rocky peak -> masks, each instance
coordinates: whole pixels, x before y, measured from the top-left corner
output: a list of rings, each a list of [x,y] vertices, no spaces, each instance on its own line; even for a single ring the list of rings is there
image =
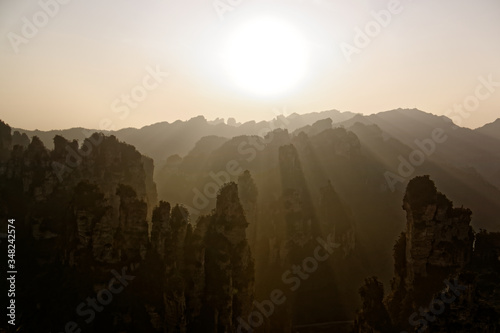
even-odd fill
[[[433,181],[427,176],[413,178],[409,183],[403,202],[403,207],[407,214],[406,251],[408,283],[412,283],[418,277],[427,278],[430,269],[437,268],[444,270],[456,270],[465,266],[470,260],[472,253],[473,234],[470,225],[472,212],[468,209],[460,208],[453,208],[453,203],[442,194],[438,192]]]
[[[265,135],[265,141],[271,143],[268,145],[279,147],[283,145],[286,145],[290,143],[290,136],[287,129],[278,128]]]
[[[45,147],[42,141],[36,136],[35,135],[32,139],[31,143],[28,145],[27,150],[27,156],[28,160],[33,161],[35,161],[39,163],[43,160],[47,160],[48,158],[48,151]]]
[[[53,140],[54,144],[54,149],[52,153],[55,159],[62,160],[66,157],[67,153],[68,153],[67,150],[70,149],[74,151],[78,151],[78,141],[74,140],[70,142],[65,138],[59,135],[56,135]]]
[[[8,159],[9,156],[12,143],[11,129],[9,125],[8,125],[2,121],[0,121],[0,161]]]
[[[238,182],[239,196],[242,202],[254,204],[256,203],[258,191],[254,181],[249,171],[245,170],[238,178]]]
[[[470,225],[471,219],[471,210],[462,208],[454,208],[452,202],[443,194],[438,191],[434,183],[429,176],[418,176],[409,182],[403,201],[403,208],[406,212],[407,221],[406,226],[406,231],[401,234],[394,247],[395,270],[391,286],[392,291],[383,302],[391,318],[393,327],[398,330],[402,329],[411,330],[409,317],[418,310],[426,308],[434,297],[438,297],[444,287],[444,282],[457,277],[465,272],[471,261],[473,250],[474,235]],[[367,323],[366,309],[361,311],[355,328],[355,332],[374,332],[369,326],[373,328],[377,321]]]
[[[21,134],[19,131],[14,131],[13,135],[12,136],[12,146],[18,145],[24,148],[27,148],[28,144],[29,146],[30,141],[29,137],[24,133]]]
[[[224,185],[219,191],[215,211],[211,216],[206,236],[205,268],[208,304],[216,310],[211,315],[219,327],[228,332],[233,331],[239,316],[245,317],[250,313],[253,296],[254,274],[254,263],[246,237],[247,222],[238,195],[238,187],[233,181]]]
[[[258,222],[257,203],[258,190],[254,181],[249,171],[245,170],[238,178],[238,184],[239,196],[242,206],[244,210],[246,219],[249,224],[247,232],[249,242],[254,252],[257,239]]]
[[[239,199],[238,191],[238,187],[236,183],[231,182],[224,185],[220,190],[217,196],[217,199],[215,211],[215,216],[219,218],[224,218],[229,226],[243,226],[246,228],[247,224],[246,220],[244,216],[244,212]]]
[[[299,156],[296,147],[292,144],[287,145],[279,147],[279,161],[283,190],[288,188],[298,190],[305,190],[305,184],[303,172]]]

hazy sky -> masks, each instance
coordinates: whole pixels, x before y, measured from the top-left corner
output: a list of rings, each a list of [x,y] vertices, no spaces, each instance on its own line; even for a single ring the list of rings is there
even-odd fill
[[[399,1],[323,0],[77,0],[42,0],[2,0],[0,6],[0,118],[14,127],[46,130],[81,126],[89,128],[142,126],[161,121],[184,120],[202,114],[209,119],[234,117],[238,121],[270,119],[276,116],[276,110],[301,113],[334,109],[368,114],[398,108],[416,108],[437,114],[448,114],[465,126],[477,127],[500,117],[500,0],[403,0]]]

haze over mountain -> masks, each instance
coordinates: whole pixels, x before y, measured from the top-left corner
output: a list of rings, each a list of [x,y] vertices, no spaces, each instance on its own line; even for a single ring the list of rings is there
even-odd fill
[[[496,138],[500,138],[500,119],[497,119],[497,120],[491,123],[485,125],[477,129],[477,131],[488,136],[490,136]]]
[[[316,134],[328,128],[341,126],[352,131],[365,141],[365,148],[375,153],[389,171],[398,174],[397,170],[400,163],[399,156],[408,159],[413,149],[420,149],[414,141],[419,140],[420,144],[425,146],[424,142],[432,138],[433,131],[438,128],[443,130],[444,142],[438,143],[430,154],[425,154],[425,164],[417,169],[425,168],[432,163],[440,164],[435,172],[442,172],[445,167],[449,184],[453,183],[451,176],[463,177],[463,182],[470,183],[469,187],[474,188],[484,181],[495,187],[500,189],[500,172],[497,128],[500,122],[498,121],[473,130],[456,126],[446,117],[440,117],[414,109],[405,110],[399,109],[366,116],[353,114],[349,112],[329,111],[302,115],[292,114],[286,117],[280,116],[268,122],[238,124],[234,123],[226,124],[223,120],[209,121],[200,116],[187,121],[167,122],[155,124],[138,129],[124,129],[117,131],[103,133],[115,135],[119,139],[135,146],[142,153],[154,159],[157,173],[161,170],[170,156],[176,155],[193,159],[192,155],[201,153],[207,155],[227,140],[237,136],[263,135],[277,128],[285,128],[296,136],[301,132],[309,134]],[[53,135],[62,135],[68,139],[81,141],[94,131],[88,129],[76,128],[65,130],[44,132],[13,129],[31,137],[36,134],[48,148],[53,147]],[[382,153],[388,146],[399,145],[399,150]],[[360,124],[375,125],[373,134]],[[467,191],[463,190],[454,195],[465,197]],[[373,139],[379,135],[375,132],[380,132],[382,142]],[[400,189],[404,187],[402,182],[396,182]],[[331,122],[319,121],[331,118]],[[494,199],[484,199],[488,202]]]
[[[53,147],[53,139],[54,135],[60,135],[70,140],[82,141],[92,133],[96,131],[114,135],[119,139],[134,145],[145,154],[153,158],[158,162],[164,161],[167,157],[174,154],[185,155],[194,145],[200,139],[205,136],[215,135],[228,138],[239,135],[252,135],[263,134],[273,129],[286,127],[292,130],[325,118],[330,118],[337,122],[347,120],[355,115],[350,112],[342,112],[335,110],[309,113],[304,115],[294,114],[287,115],[281,114],[284,110],[276,110],[278,114],[276,118],[270,121],[236,123],[233,119],[226,122],[222,119],[211,121],[206,120],[202,115],[186,121],[176,121],[172,123],[164,122],[154,124],[140,128],[128,128],[115,131],[102,131],[93,129],[75,128],[63,130],[41,131],[37,130],[31,131],[16,128],[12,130],[25,133],[30,137],[37,135],[49,149]]]
[[[442,264],[436,251],[448,252],[464,239],[469,247],[476,234],[492,252],[498,249],[500,193],[500,139],[494,135],[498,122],[473,130],[456,126],[448,118],[413,109],[399,109],[366,116],[335,111],[280,117],[270,122],[225,125],[198,117],[185,122],[160,123],[138,129],[128,129],[100,134],[81,129],[32,133],[2,125],[0,152],[2,216],[16,216],[19,221],[23,256],[39,253],[25,263],[27,271],[44,272],[44,279],[61,279],[74,286],[76,278],[62,277],[86,268],[99,273],[85,274],[90,284],[65,291],[74,301],[54,301],[73,304],[92,284],[95,288],[107,279],[105,272],[118,263],[137,270],[138,287],[119,304],[141,304],[132,311],[143,332],[199,331],[200,327],[218,327],[223,330],[253,329],[264,332],[283,332],[315,326],[347,332],[353,327],[359,333],[405,328],[405,317],[439,290],[428,280],[413,277],[402,284],[391,284],[391,294],[384,300],[379,281],[388,286],[396,259],[396,282],[414,266],[401,267],[401,232],[407,229],[406,243],[422,249],[406,255],[406,265],[414,265],[418,251],[430,251],[440,281],[454,274],[463,274],[469,266],[483,280],[486,259],[470,261],[470,256],[483,257],[483,252],[466,252]],[[131,330],[130,323],[116,324],[112,318],[126,318],[127,311],[114,305],[90,329]],[[249,319],[259,306],[278,289],[287,301],[281,306],[274,304],[273,314],[256,323]],[[42,301],[43,316],[28,308],[23,314],[32,318],[27,327],[39,323],[47,329],[58,329],[54,324],[42,323],[55,303]],[[488,330],[498,324],[499,305],[482,296],[468,301],[489,309]],[[424,213],[428,231],[437,247],[426,248],[413,233],[424,225],[409,218]],[[320,243],[326,252],[324,261],[307,261]],[[437,216],[418,206],[423,200],[433,207],[432,200],[437,200]],[[21,280],[22,302],[29,302],[28,280]],[[62,310],[65,320],[75,320],[71,309]],[[53,150],[47,148],[39,136],[54,143]],[[422,288],[422,299],[407,290]],[[433,191],[434,186],[446,193],[446,200]],[[375,300],[367,300],[368,293],[382,294]],[[400,313],[395,310],[404,298],[405,309]],[[474,311],[462,312],[473,323]],[[39,300],[45,297],[42,291],[34,293]],[[404,196],[406,216],[400,206]],[[22,198],[21,204],[8,193]],[[487,288],[481,282],[473,288]],[[363,304],[357,296],[360,286]],[[458,240],[448,240],[457,232]],[[78,317],[77,325],[87,325]],[[162,299],[153,290],[161,290]],[[225,309],[214,313],[212,308]]]

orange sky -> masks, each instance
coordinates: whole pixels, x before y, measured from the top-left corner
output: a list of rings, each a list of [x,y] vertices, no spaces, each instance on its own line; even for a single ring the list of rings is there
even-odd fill
[[[500,117],[500,2],[496,0],[433,0],[350,1],[318,0],[175,0],[170,1],[136,0],[81,1],[77,0],[19,0],[0,3],[0,75],[0,118],[14,127],[45,130],[75,127],[100,128],[109,123],[115,128],[138,127],[161,121],[184,120],[202,114],[209,119],[234,117],[238,121],[272,119],[276,109],[300,113],[333,109],[367,114],[398,108],[416,108],[437,114],[448,114],[464,126],[477,127]],[[284,22],[301,36],[308,55],[307,70],[293,86],[281,93],[258,96],[234,84],[227,70],[223,54],[234,40],[234,33],[248,22],[263,16],[271,16]],[[121,97],[135,93],[136,98],[126,102]],[[358,31],[371,34],[365,41]],[[271,47],[261,54],[278,52]],[[157,81],[150,73],[156,71]]]

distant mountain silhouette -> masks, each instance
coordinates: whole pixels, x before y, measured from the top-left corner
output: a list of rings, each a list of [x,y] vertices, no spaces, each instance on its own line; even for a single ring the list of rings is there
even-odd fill
[[[447,138],[445,142],[438,145],[434,153],[428,158],[434,160],[461,168],[475,168],[470,172],[477,172],[486,180],[500,189],[500,179],[497,175],[500,171],[500,145],[499,131],[495,132],[495,128],[500,129],[500,120],[481,128],[474,130],[459,127],[453,124],[449,118],[442,116],[438,116],[415,109],[399,109],[366,116],[358,115],[346,121],[338,124],[350,128],[356,123],[373,124],[382,130],[385,141],[394,138],[413,148],[418,149],[414,140],[422,141],[432,137],[432,132],[436,129],[442,129]]]
[[[498,118],[498,119],[491,123],[485,125],[479,128],[475,129],[475,131],[483,134],[500,140],[500,118]]]
[[[53,149],[53,136],[60,135],[69,140],[76,140],[80,142],[95,132],[101,132],[107,135],[115,135],[118,139],[133,145],[144,154],[152,158],[158,163],[175,154],[186,155],[198,140],[205,136],[215,135],[228,138],[240,135],[254,135],[280,127],[285,127],[291,130],[310,124],[320,119],[329,118],[336,122],[344,121],[356,115],[350,112],[342,112],[334,110],[319,112],[314,112],[303,115],[294,113],[287,116],[279,115],[273,120],[260,122],[250,121],[240,124],[225,124],[221,118],[214,121],[207,121],[202,115],[186,121],[176,121],[172,123],[164,122],[157,123],[137,129],[133,128],[126,128],[115,131],[103,131],[95,129],[74,128],[62,130],[41,131],[37,130],[32,131],[14,128],[12,130],[26,133],[30,138],[38,136],[47,148]]]

